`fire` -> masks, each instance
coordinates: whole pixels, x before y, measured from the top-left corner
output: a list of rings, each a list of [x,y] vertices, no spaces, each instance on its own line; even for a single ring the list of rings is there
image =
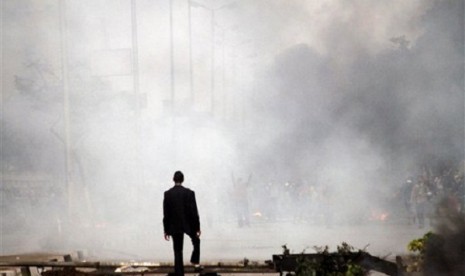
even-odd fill
[[[254,215],[252,216],[257,217],[262,217],[262,213],[260,212],[256,212],[252,214]]]
[[[386,221],[389,217],[389,213],[385,211],[373,210],[371,210],[371,214],[370,219],[372,221]]]

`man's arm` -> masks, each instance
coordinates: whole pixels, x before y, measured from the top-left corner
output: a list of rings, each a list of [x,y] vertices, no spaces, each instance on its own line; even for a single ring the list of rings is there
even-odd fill
[[[165,240],[169,241],[168,228],[169,222],[169,218],[168,205],[166,197],[166,193],[165,191],[163,202],[163,218],[164,236]]]
[[[195,194],[196,193],[192,191],[191,196],[191,203],[192,225],[194,230],[199,237],[201,232],[200,229],[200,222],[198,210],[196,202]]]

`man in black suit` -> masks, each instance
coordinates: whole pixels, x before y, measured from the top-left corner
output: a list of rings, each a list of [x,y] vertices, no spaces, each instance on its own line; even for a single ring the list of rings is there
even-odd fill
[[[191,190],[182,186],[184,180],[184,176],[182,172],[176,171],[173,177],[174,184],[176,185],[164,193],[163,209],[164,211],[163,224],[164,226],[165,240],[169,241],[171,235],[173,242],[175,271],[175,275],[184,275],[183,254],[183,246],[184,234],[187,234],[191,239],[193,246],[193,250],[190,261],[195,267],[195,271],[200,271],[201,267],[199,266],[200,254],[200,237],[201,233],[199,216],[194,191]]]

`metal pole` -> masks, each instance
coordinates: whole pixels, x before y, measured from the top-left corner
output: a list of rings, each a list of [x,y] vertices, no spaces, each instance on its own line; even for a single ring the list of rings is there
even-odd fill
[[[223,119],[226,119],[226,89],[225,80],[226,82],[225,73],[226,69],[225,68],[225,50],[226,38],[226,34],[227,30],[224,30],[223,33],[222,55],[222,103]]]
[[[65,180],[67,192],[67,209],[68,219],[72,218],[71,217],[73,192],[73,184],[70,179],[71,169],[71,141],[70,136],[69,99],[68,67],[67,58],[67,54],[66,11],[66,0],[59,0],[60,16],[60,25],[61,47],[62,82],[63,92],[64,96],[63,101],[64,130],[65,158]]]
[[[236,56],[237,54],[236,49],[234,46],[232,49],[232,78],[231,76],[232,84],[232,89],[233,89],[231,94],[232,98],[231,100],[232,104],[232,108],[231,115],[232,113],[232,118],[236,118],[237,114],[238,114],[237,109],[237,90],[238,92],[237,85],[237,64],[236,66],[237,60]]]
[[[191,7],[191,0],[188,0],[188,15],[189,35],[189,54],[190,84],[190,94],[191,108],[194,103],[195,99],[194,91],[193,74],[193,61],[192,42],[192,26]]]
[[[175,105],[175,89],[174,84],[175,86],[174,66],[174,51],[173,30],[173,0],[170,0],[170,13],[169,17],[170,23],[170,56],[171,70],[170,74],[171,82],[171,112],[174,113]]]
[[[175,113],[176,106],[175,97],[175,74],[174,51],[174,40],[173,11],[173,1],[175,0],[170,0],[170,13],[169,17],[170,23],[170,52],[171,72],[171,76],[170,74],[171,80],[171,120],[172,122],[171,127],[172,140],[174,145],[173,162],[176,167],[177,163],[177,131]]]
[[[141,103],[140,85],[139,74],[138,49],[138,34],[137,11],[136,0],[131,0],[131,18],[132,32],[131,30],[132,38],[132,48],[133,82],[133,92],[135,99],[135,137],[135,146],[136,158],[135,156],[136,164],[136,169],[138,177],[138,183],[144,183],[145,179],[145,173],[142,165],[141,156],[141,143],[140,139],[141,127],[140,123],[141,111],[142,108]]]
[[[131,0],[131,21],[132,57],[133,89],[135,114],[134,118],[135,132],[134,146],[136,155],[134,159],[135,166],[134,170],[136,174],[136,178],[135,183],[139,185],[131,185],[129,188],[132,194],[137,194],[141,191],[138,188],[140,184],[145,182],[145,172],[141,156],[142,155],[141,144],[141,105],[141,98],[139,81],[139,72],[138,39],[138,30],[137,11],[136,0]],[[135,202],[137,208],[141,208],[140,207],[139,201]],[[140,242],[140,236],[132,236]]]
[[[211,99],[211,113],[213,117],[215,114],[215,45],[214,47],[215,41],[215,12],[224,8],[231,7],[231,3],[226,5],[221,6],[216,8],[210,8],[202,4],[189,0],[189,8],[192,6],[197,7],[201,7],[210,11],[211,13],[211,67],[211,81],[210,85]]]
[[[1,179],[0,180],[0,188],[3,188],[4,182],[5,163],[3,159],[4,155],[3,147],[4,148],[3,142],[4,124],[4,108],[3,85],[3,0],[0,0],[0,112],[1,116],[0,119],[0,155],[2,159],[0,162],[1,163],[0,168]],[[2,215],[0,217],[0,252],[3,256],[4,252],[2,251],[4,250],[3,241],[3,232],[4,222],[3,220],[4,216]],[[4,193],[0,192],[0,206],[3,206]],[[0,213],[3,214],[3,207],[1,208]]]
[[[132,59],[133,81],[133,85],[135,100],[135,108],[138,116],[140,111],[139,92],[139,80],[138,51],[137,28],[136,0],[131,0],[131,14],[132,36]]]
[[[215,98],[215,88],[214,90],[215,82],[215,71],[214,73],[215,67],[214,69],[215,63],[215,49],[214,45],[215,41],[215,30],[214,26],[215,12],[212,8],[211,13],[211,110],[212,116],[214,116]]]

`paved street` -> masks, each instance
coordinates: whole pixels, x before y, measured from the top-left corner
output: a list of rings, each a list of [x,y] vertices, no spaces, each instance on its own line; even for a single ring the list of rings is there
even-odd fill
[[[286,244],[292,253],[306,252],[311,253],[315,252],[313,246],[329,246],[331,251],[335,251],[338,245],[345,241],[356,248],[362,249],[368,245],[367,250],[371,255],[385,257],[389,260],[393,260],[395,255],[405,253],[407,242],[422,235],[430,229],[419,229],[413,225],[397,225],[379,222],[363,225],[335,225],[331,228],[321,225],[312,225],[305,223],[282,222],[278,223],[254,223],[249,227],[239,228],[234,222],[226,222],[204,227],[202,237],[202,245],[201,263],[215,265],[219,262],[231,264],[238,264],[245,258],[260,264],[272,258],[272,254],[282,254],[282,245]],[[146,231],[141,234],[140,230],[120,227],[94,232],[91,240],[83,234],[74,236],[73,242],[64,247],[55,245],[55,249],[49,247],[53,242],[45,243],[43,237],[29,236],[29,240],[23,239],[19,236],[3,236],[3,245],[9,245],[11,250],[8,254],[19,254],[35,252],[50,253],[54,252],[71,253],[75,259],[78,250],[83,252],[85,260],[94,261],[108,261],[145,262],[170,264],[173,260],[171,242],[166,242],[163,238],[162,232],[158,229],[152,232]],[[184,254],[185,262],[188,262],[192,247],[186,235]]]
[[[313,247],[329,245],[331,251],[335,251],[337,246],[344,242],[357,248],[362,249],[366,247],[368,252],[373,255],[382,256],[401,254],[406,252],[406,246],[411,240],[422,236],[428,229],[419,229],[413,225],[401,225],[374,223],[363,225],[335,225],[331,228],[321,225],[313,225],[302,223],[283,222],[279,223],[259,223],[253,224],[249,227],[239,228],[232,222],[219,224],[209,227],[204,225],[201,246],[202,250],[201,257],[203,262],[233,261],[239,261],[245,258],[260,261],[271,259],[272,254],[282,254],[282,245],[286,245],[294,253],[306,252],[311,253],[315,252]],[[68,252],[82,251],[87,258],[145,261],[166,262],[172,262],[172,242],[166,242],[160,229],[149,230],[142,232],[138,229],[123,228],[119,227],[94,232],[91,238],[82,233],[73,237],[69,244],[63,247],[50,238],[36,237],[30,235],[26,237],[7,235],[3,235],[4,254],[57,251]],[[185,259],[188,259],[192,247],[189,238],[185,236]]]
[[[315,252],[313,247],[329,245],[331,251],[335,251],[340,243],[345,242],[359,249],[367,247],[367,251],[372,255],[393,257],[397,254],[405,253],[408,242],[415,238],[421,237],[428,229],[419,229],[413,225],[399,225],[375,223],[368,225],[335,225],[330,228],[321,225],[299,224],[290,222],[253,224],[249,227],[239,228],[233,222],[213,225],[212,227],[204,227],[202,235],[202,249],[201,258],[203,262],[217,262],[221,261],[232,262],[239,261],[245,258],[251,260],[262,261],[271,259],[272,254],[282,254],[282,245],[286,245],[294,253],[306,252],[311,253]],[[120,229],[122,233],[118,234],[118,229],[114,229],[113,233],[108,232],[105,236],[110,239],[93,249],[73,248],[77,250],[83,250],[88,257],[103,259],[145,260],[159,262],[172,262],[172,242],[166,242],[161,231],[147,232],[143,235],[132,233],[128,230]],[[189,258],[192,247],[189,239],[186,235],[184,244],[185,260]]]
[[[203,259],[215,261],[219,259],[230,260],[245,258],[256,260],[263,260],[270,259],[272,254],[282,254],[282,245],[286,245],[294,253],[306,252],[313,253],[313,247],[329,245],[330,250],[336,250],[337,246],[344,242],[361,249],[367,246],[367,251],[374,255],[385,256],[389,254],[395,255],[405,252],[408,242],[423,235],[427,230],[419,229],[414,226],[382,225],[336,226],[329,228],[325,226],[314,226],[306,224],[280,223],[272,223],[251,226],[247,228],[238,228],[225,225],[219,225],[210,232],[206,232],[203,241]],[[166,244],[160,245],[170,249]],[[165,253],[160,258],[165,257]]]

